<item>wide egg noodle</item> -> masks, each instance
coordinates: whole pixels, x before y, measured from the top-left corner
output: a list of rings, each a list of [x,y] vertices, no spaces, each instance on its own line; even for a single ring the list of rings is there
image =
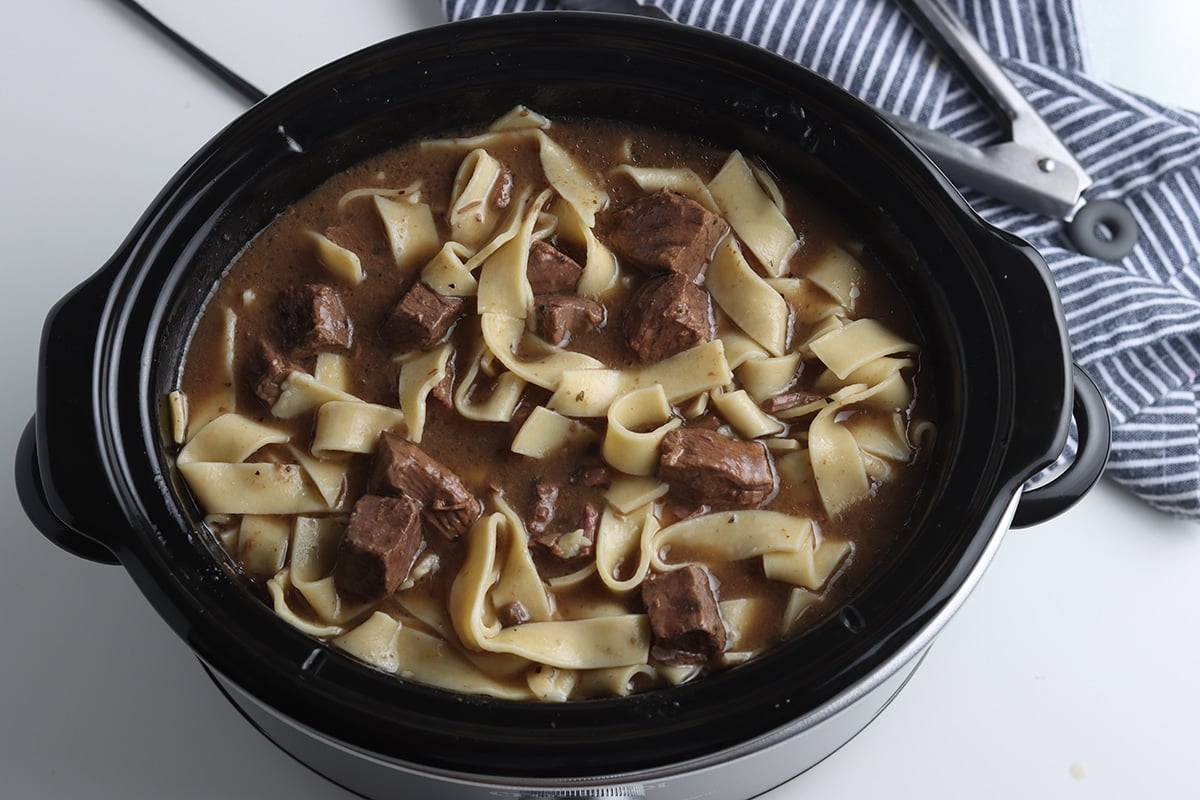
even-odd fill
[[[402,431],[405,427],[405,416],[399,408],[358,401],[333,400],[320,405],[316,415],[316,424],[311,449],[312,455],[318,458],[329,458],[348,453],[367,454],[374,451],[380,435],[383,431]]]
[[[536,134],[539,145],[539,154],[544,175],[557,195],[572,206],[585,225],[589,228],[595,227],[595,215],[606,207],[609,201],[608,195],[598,181],[589,176],[587,170],[560,145],[539,129]]]
[[[786,274],[788,259],[799,246],[798,237],[785,216],[763,189],[740,152],[734,151],[710,183],[709,189],[723,216],[747,247],[763,265],[770,276],[779,277]]]
[[[343,283],[353,286],[357,285],[365,279],[365,272],[358,255],[352,251],[334,242],[323,234],[316,231],[308,231],[309,236],[313,243],[317,259],[330,275]]]
[[[447,241],[426,264],[421,271],[421,280],[434,291],[445,296],[464,297],[476,296],[478,289],[478,281],[466,265],[472,254],[471,249],[462,243]]]
[[[711,400],[719,414],[731,424],[738,434],[747,439],[753,439],[782,433],[786,428],[785,424],[763,411],[743,388],[729,392],[714,388],[710,393]]]
[[[346,358],[342,353],[324,352],[317,353],[313,374],[314,379],[319,383],[342,392],[350,393],[350,368]]]
[[[692,557],[715,562],[727,562],[743,560],[774,552],[793,553],[809,547],[814,534],[813,522],[809,518],[769,510],[751,509],[715,512],[694,516],[661,528],[655,535],[653,547],[653,568],[659,571],[666,571],[687,562],[674,560],[675,551],[681,551]]]
[[[545,621],[551,619],[553,614],[553,602],[543,583],[532,557],[528,533],[521,518],[502,495],[493,494],[493,504],[505,519],[503,563],[500,568],[498,578],[490,591],[490,598],[494,607],[499,608],[518,603],[528,612],[530,621]]]
[[[562,415],[539,405],[534,408],[513,438],[510,448],[512,452],[533,458],[542,458],[569,448],[582,446],[597,440],[598,436],[595,431],[579,421]]]
[[[827,249],[816,263],[805,271],[805,277],[830,295],[845,309],[852,311],[861,293],[865,278],[863,269],[858,259],[842,247],[834,245]]]
[[[518,104],[503,115],[492,122],[489,126],[489,131],[513,131],[533,129],[547,130],[551,127],[551,120],[543,115],[523,105]]]
[[[476,402],[472,398],[473,394],[482,389],[482,377],[487,377],[483,366],[492,356],[485,343],[479,341],[472,357],[468,360],[465,372],[454,391],[453,400],[456,412],[465,419],[489,422],[507,422],[511,420],[527,386],[527,381],[513,371],[505,371],[492,378],[490,392],[484,400]]]
[[[766,282],[782,296],[792,310],[794,320],[798,323],[811,326],[831,317],[846,313],[849,309],[808,278],[782,277],[780,278],[765,278]]]
[[[902,463],[911,457],[913,449],[908,440],[904,418],[898,411],[884,414],[857,414],[843,423],[851,430],[862,450],[877,457]]]
[[[598,297],[611,289],[617,284],[620,274],[616,258],[608,247],[603,244],[571,204],[559,197],[553,203],[551,208],[558,221],[557,234],[564,241],[583,249],[585,253],[582,273],[576,285],[576,294],[585,297]]]
[[[290,419],[312,411],[327,402],[337,400],[353,402],[362,402],[359,398],[352,394],[321,382],[313,375],[294,369],[283,381],[279,397],[271,407],[271,414],[281,419]]]
[[[455,176],[450,202],[446,214],[452,239],[476,249],[486,241],[499,222],[499,211],[491,200],[506,171],[498,160],[485,150],[477,147],[469,152],[463,159]]]
[[[871,486],[859,446],[852,432],[838,421],[842,409],[863,393],[867,387],[848,387],[842,396],[827,404],[817,413],[809,428],[809,452],[812,463],[815,482],[826,511],[834,517],[870,493]]]
[[[426,684],[455,691],[479,693],[510,700],[529,700],[531,696],[529,692],[491,678],[441,638],[405,625],[400,621],[381,611],[376,611],[359,625],[331,640],[333,646],[383,671]]]
[[[748,334],[772,356],[781,356],[786,353],[791,311],[783,297],[752,269],[734,240],[727,237],[718,246],[705,276],[705,286],[715,301],[734,323]]]
[[[877,320],[866,318],[851,321],[842,327],[809,342],[812,352],[824,363],[826,367],[840,378],[845,379],[858,368],[883,357],[917,351],[916,345],[894,334]]]
[[[686,196],[699,203],[711,212],[720,214],[720,210],[709,189],[703,180],[694,170],[687,168],[664,168],[638,167],[628,164],[622,164],[609,171],[609,176],[623,176],[630,179],[648,195],[664,189]]]
[[[718,604],[721,618],[724,622],[727,632],[727,642],[726,649],[721,656],[723,664],[728,665],[745,662],[757,654],[757,649],[751,646],[745,641],[747,631],[753,627],[756,620],[762,619],[768,612],[768,602],[762,598],[736,598],[722,601]]]
[[[258,422],[240,414],[226,413],[216,418],[200,429],[178,454],[176,462],[180,467],[199,462],[212,462],[235,463],[241,462],[268,444],[280,444],[288,442],[291,437],[286,431]]]
[[[274,514],[315,513],[329,510],[329,506],[323,497],[307,478],[304,470],[300,465],[269,462],[226,463],[194,462],[179,468],[200,505],[208,512],[220,514]]]
[[[562,371],[557,385],[548,388],[556,389],[546,406],[567,416],[584,417],[605,417],[613,401],[627,393],[660,383],[671,403],[680,403],[712,389],[730,384],[734,374],[726,358],[723,341],[718,339],[703,343],[658,362],[641,367],[623,370],[595,368]]]
[[[291,527],[290,520],[285,516],[249,515],[242,515],[238,523],[238,533],[236,549],[238,562],[247,573],[255,577],[269,578],[285,567],[288,555]]]
[[[453,346],[447,343],[418,355],[402,364],[398,381],[398,395],[401,412],[407,428],[407,438],[416,444],[422,441],[426,418],[429,393],[446,379],[451,358],[454,352]]]
[[[815,536],[809,546],[797,551],[785,553],[777,552],[764,554],[762,559],[764,574],[768,579],[785,582],[813,591],[820,591],[837,568],[852,551],[852,544],[847,541],[832,540],[822,537],[819,542]]]
[[[215,419],[198,432],[177,456],[176,464],[200,505],[210,514],[273,514],[306,513],[328,510],[329,506],[298,463],[244,462],[247,458],[269,444],[282,444],[290,440],[287,433],[236,414],[225,414]]]
[[[298,516],[294,522],[291,541],[290,584],[305,600],[320,622],[332,625],[344,626],[364,611],[368,604],[346,599],[337,591],[332,574],[336,560],[338,546],[347,522],[346,517],[320,517]]]
[[[618,475],[614,477],[611,484],[604,494],[606,502],[621,513],[627,515],[665,496],[670,488],[668,484],[651,477]]]
[[[289,451],[294,461],[303,469],[308,480],[317,490],[329,510],[340,510],[345,499],[348,482],[347,474],[350,466],[349,458],[344,455],[320,458],[294,445],[289,445]]]
[[[874,386],[856,385],[845,387],[830,398],[830,402],[818,412],[809,429],[809,451],[812,461],[814,477],[826,512],[835,517],[851,505],[868,496],[871,490],[871,476],[868,471],[869,463],[852,429],[845,424],[847,415],[842,412],[858,404],[871,406],[876,395],[888,390],[889,382],[883,382]]]
[[[478,314],[497,313],[525,319],[533,308],[533,294],[527,275],[527,268],[534,227],[538,220],[541,209],[551,196],[550,190],[544,190],[526,207],[515,234],[483,261],[479,274],[477,294],[477,310]]]
[[[364,197],[392,199],[412,204],[421,202],[423,182],[419,179],[404,187],[363,187],[346,191],[338,200],[336,206],[338,213],[344,212],[353,201]]]
[[[274,613],[288,624],[302,632],[315,637],[325,639],[342,634],[346,630],[343,626],[311,621],[291,607],[289,598],[292,586],[290,572],[290,568],[285,568],[268,580],[266,585]]]
[[[598,370],[604,366],[602,362],[588,355],[553,346],[527,331],[524,319],[501,313],[485,313],[480,316],[481,331],[488,348],[509,370],[529,383],[552,391],[558,387],[565,373]],[[552,410],[562,411],[551,406]]]
[[[169,427],[171,436],[171,441],[175,444],[181,446],[186,442],[189,418],[188,397],[185,393],[174,389],[167,394],[166,404],[168,416],[170,423]]]
[[[373,202],[381,220],[393,259],[401,277],[407,278],[437,252],[441,245],[441,239],[431,207],[425,203],[400,202],[376,195]]]
[[[502,628],[487,603],[487,596],[495,577],[499,526],[503,524],[504,514],[494,513],[481,518],[467,533],[467,555],[450,591],[451,616],[458,636],[468,648],[523,656],[533,662],[563,669],[588,669],[644,663],[648,660],[650,640],[649,623],[644,613],[566,621],[531,622],[510,628]]]
[[[579,670],[559,669],[538,664],[532,667],[526,672],[527,684],[535,699],[544,702],[564,702],[569,700],[576,687],[578,680]]]
[[[626,393],[610,405],[607,416],[607,426],[602,445],[602,455],[607,463],[626,474],[646,476],[654,474],[657,469],[661,442],[668,432],[683,425],[683,420],[674,414],[661,383]]]
[[[805,446],[776,456],[775,462],[781,485],[781,490],[785,489],[799,502],[809,504],[817,504],[821,502],[815,479],[811,455]]]
[[[783,356],[754,358],[749,359],[734,368],[734,373],[741,388],[756,402],[760,403],[789,389],[796,381],[801,360],[797,352]]]
[[[577,673],[577,695],[584,697],[601,697],[628,696],[639,690],[642,685],[652,685],[659,682],[659,673],[655,666],[648,664],[638,664],[604,669],[584,670]]]
[[[595,545],[595,567],[603,583],[612,591],[623,594],[638,588],[650,569],[655,535],[659,529],[657,517],[650,512],[651,505],[647,504],[630,514],[620,514],[610,506],[603,510],[597,529]],[[619,576],[626,571],[626,577]]]

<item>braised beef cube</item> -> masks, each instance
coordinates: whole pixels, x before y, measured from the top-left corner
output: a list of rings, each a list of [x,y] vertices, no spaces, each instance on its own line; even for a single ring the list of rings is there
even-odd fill
[[[531,616],[528,610],[520,601],[515,601],[497,609],[497,616],[502,627],[511,627],[522,624],[530,620]]]
[[[824,398],[825,396],[819,393],[802,390],[797,390],[779,394],[762,401],[761,408],[768,413],[776,413],[812,403]]]
[[[455,371],[455,363],[453,357],[447,361],[445,375],[436,385],[432,387],[429,393],[430,398],[440,403],[444,408],[451,409],[454,407],[453,393],[454,389]]]
[[[573,259],[549,243],[542,240],[534,240],[530,246],[527,267],[527,277],[534,294],[550,294],[573,293],[583,271],[582,267]]]
[[[608,467],[604,465],[590,465],[582,468],[578,477],[578,482],[585,486],[592,487],[606,487],[611,485],[612,481],[612,474]]]
[[[528,526],[529,531],[535,534],[542,534],[554,519],[559,494],[561,487],[558,483],[538,481],[534,486],[534,503]]]
[[[642,583],[642,598],[647,611],[652,633],[651,656],[666,664],[688,664],[705,663],[717,657],[725,649],[727,634],[708,571],[697,565],[689,565],[681,568],[660,573],[650,572]]]
[[[482,504],[467,488],[459,476],[402,436],[389,432],[383,432],[376,450],[371,483],[373,491],[410,498],[421,504],[421,517],[424,524],[450,541],[457,539],[481,516]]]
[[[250,368],[249,378],[254,387],[254,393],[269,407],[273,407],[281,394],[284,382],[293,371],[304,371],[300,365],[284,356],[266,340],[260,340],[253,357],[249,360]]]
[[[383,325],[382,335],[390,345],[403,350],[416,350],[429,348],[443,340],[464,312],[465,302],[463,298],[439,294],[421,281],[417,281],[404,294],[391,311]]]
[[[773,496],[777,487],[776,475],[769,452],[763,443],[732,438],[708,429],[686,427],[674,429],[665,435],[660,446],[658,477],[670,485],[672,495],[685,504],[705,504],[715,508],[750,508],[760,506]]]
[[[711,339],[713,325],[710,295],[680,273],[669,273],[649,279],[631,299],[624,321],[624,335],[629,346],[643,362],[657,362]]]
[[[563,346],[569,343],[574,336],[585,334],[599,327],[604,323],[606,315],[605,307],[599,301],[574,295],[542,295],[535,298],[543,337],[552,345]]]
[[[624,261],[644,271],[651,272],[666,270],[679,272],[694,280],[711,259],[719,242],[730,229],[724,220],[695,201],[681,194],[664,189],[641,199],[619,210],[608,238],[609,245]]]
[[[352,347],[352,324],[339,293],[334,287],[324,284],[306,284],[285,289],[280,292],[278,308],[283,342],[289,353],[299,358],[305,358],[321,351],[346,352]]]
[[[420,506],[409,497],[387,497],[367,494],[355,503],[347,527],[339,544],[333,575],[336,586],[347,593],[364,598],[375,598],[394,592],[408,577],[423,544],[419,519]]]

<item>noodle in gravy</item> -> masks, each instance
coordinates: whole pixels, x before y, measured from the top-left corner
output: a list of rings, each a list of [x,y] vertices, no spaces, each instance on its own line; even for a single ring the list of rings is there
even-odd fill
[[[934,416],[917,328],[901,298],[841,221],[749,154],[723,151],[673,134],[604,120],[553,120],[519,107],[476,134],[408,143],[336,176],[285,212],[251,242],[223,277],[191,336],[178,390],[169,397],[179,470],[211,528],[249,581],[286,622],[381,670],[453,691],[549,702],[618,695],[686,682],[757,657],[838,607],[898,546],[923,476]]]

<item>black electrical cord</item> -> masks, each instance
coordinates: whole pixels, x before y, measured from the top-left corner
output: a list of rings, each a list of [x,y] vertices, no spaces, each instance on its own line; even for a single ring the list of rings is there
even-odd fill
[[[117,0],[118,3],[125,7],[154,28],[224,82],[253,104],[265,98],[266,94],[235,73],[182,36],[156,17],[134,0]]]

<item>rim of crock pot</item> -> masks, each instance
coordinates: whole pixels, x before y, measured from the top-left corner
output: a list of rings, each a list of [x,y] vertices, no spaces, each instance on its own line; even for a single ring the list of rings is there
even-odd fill
[[[661,740],[696,723],[683,704],[701,703],[727,689],[760,696],[751,677],[769,676],[781,653],[704,680],[703,687],[687,686],[636,697],[545,706],[524,704],[517,711],[500,701],[457,695],[405,683],[339,656],[282,623],[240,585],[210,552],[211,541],[191,528],[194,520],[181,510],[156,422],[160,398],[153,372],[160,369],[157,336],[169,319],[164,297],[176,298],[187,278],[176,265],[188,261],[202,239],[181,218],[228,175],[280,144],[262,142],[264,120],[287,104],[300,102],[310,88],[355,75],[403,46],[466,53],[466,45],[531,36],[529,28],[596,41],[618,39],[656,48],[705,52],[707,68],[762,73],[761,62],[804,81],[810,105],[833,104],[857,126],[856,135],[888,142],[891,160],[905,167],[913,184],[937,196],[936,208],[955,220],[975,246],[996,236],[973,215],[952,187],[917,151],[843,91],[801,69],[743,43],[692,29],[663,30],[655,21],[595,19],[538,13],[536,19],[498,18],[406,35],[330,65],[284,89],[226,129],[192,160],[163,192],[107,270],[112,283],[100,326],[102,345],[97,347],[95,404],[102,454],[114,485],[115,501],[131,528],[129,539],[117,543],[123,562],[153,604],[203,659],[297,721],[359,746],[371,746],[370,736],[401,729],[440,744],[504,727],[502,758],[512,759],[513,749],[536,745],[556,751],[536,753],[538,764],[554,763],[568,738],[563,721],[595,730],[599,719],[617,719],[623,735],[636,742],[649,726]],[[881,652],[894,652],[939,614],[983,554],[1021,481],[1051,457],[1054,440],[1036,453],[1026,452],[1013,464],[1010,452],[988,453],[993,480],[989,497],[975,508],[971,532],[954,566],[940,572],[907,623],[880,637],[865,655],[837,671],[843,689],[879,667]],[[365,698],[348,683],[406,702],[405,721],[370,712]],[[696,757],[695,746],[635,754],[630,764]],[[737,736],[749,728],[763,734],[788,723],[788,717],[767,713],[751,724],[742,719]],[[603,749],[565,764],[567,772],[587,773],[599,759],[613,759],[613,749]],[[216,169],[208,160],[240,143],[245,149]],[[495,771],[475,747],[466,755],[482,772]],[[441,766],[462,766],[453,753],[420,761]],[[1001,336],[997,360],[1012,363],[1011,342]],[[176,555],[208,556],[208,563],[181,564]],[[354,710],[353,719],[338,719],[340,705]],[[238,138],[253,127],[258,146]],[[156,296],[150,315],[137,300]],[[128,402],[130,385],[137,387],[137,402]],[[529,722],[509,726],[514,715]],[[397,744],[385,739],[375,750]]]

